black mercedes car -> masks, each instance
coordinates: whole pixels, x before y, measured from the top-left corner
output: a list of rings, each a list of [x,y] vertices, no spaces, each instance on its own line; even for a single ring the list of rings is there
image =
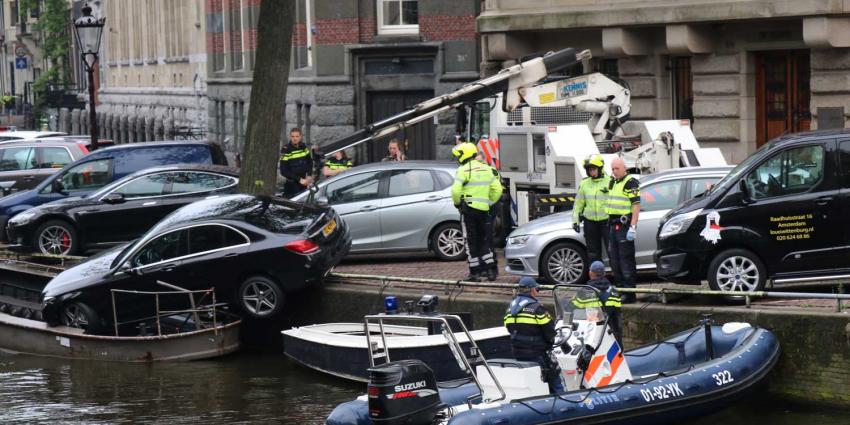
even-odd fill
[[[165,216],[181,207],[202,199],[235,192],[238,181],[238,169],[212,165],[172,165],[150,168],[131,174],[108,185],[97,191],[82,197],[72,197],[34,207],[16,215],[9,220],[6,228],[11,250],[27,252],[31,251],[57,255],[73,255],[95,249],[102,249],[136,239]]]
[[[217,300],[236,303],[249,316],[260,319],[272,317],[282,310],[285,294],[319,281],[337,264],[350,248],[350,235],[344,223],[330,207],[306,205],[278,198],[263,198],[247,195],[227,195],[190,204],[165,218],[135,242],[105,252],[61,273],[49,282],[43,291],[43,315],[48,324],[78,327],[95,334],[109,328],[116,316],[120,324],[139,317],[151,317],[156,314],[154,297],[146,294],[116,293],[115,316],[113,312],[112,289],[128,291],[171,291],[160,282],[191,290],[215,289]],[[160,312],[167,307],[164,297],[160,297]]]

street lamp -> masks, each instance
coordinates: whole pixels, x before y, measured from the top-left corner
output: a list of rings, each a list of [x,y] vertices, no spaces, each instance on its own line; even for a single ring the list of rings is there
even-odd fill
[[[95,107],[95,94],[94,67],[97,63],[102,31],[105,23],[105,18],[97,18],[92,15],[92,9],[86,2],[81,10],[82,16],[74,22],[75,34],[78,48],[82,57],[88,77],[88,82],[90,111],[89,122],[91,143],[90,144],[91,149],[94,150],[98,148],[98,128]]]

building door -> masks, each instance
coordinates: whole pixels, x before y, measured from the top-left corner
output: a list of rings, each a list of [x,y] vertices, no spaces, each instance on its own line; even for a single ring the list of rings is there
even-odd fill
[[[809,130],[811,121],[810,105],[810,55],[808,51],[762,52],[756,56],[757,145],[759,146],[783,134]]]
[[[671,69],[672,99],[672,114],[674,119],[689,119],[693,124],[693,97],[691,63],[691,57],[672,57],[670,60]]]
[[[399,140],[408,159],[430,160],[435,159],[436,151],[435,127],[432,120],[428,119],[413,126],[386,137],[370,145],[369,157],[371,161],[378,161],[387,156],[387,147],[390,140],[395,139]],[[433,91],[426,91],[385,92],[367,92],[367,122],[371,123],[400,113],[423,101],[433,97]]]

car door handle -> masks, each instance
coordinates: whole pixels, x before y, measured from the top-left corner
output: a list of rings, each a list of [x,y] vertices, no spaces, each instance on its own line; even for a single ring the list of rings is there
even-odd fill
[[[171,272],[175,270],[176,264],[167,264],[162,267],[162,270],[165,272]]]
[[[826,196],[826,197],[817,198],[816,201],[817,205],[822,206],[829,204],[833,199],[834,198],[830,196]]]
[[[27,182],[31,181],[35,179],[35,176],[31,175],[29,176],[24,176],[22,180],[26,182]]]
[[[225,255],[224,254],[224,258],[230,258],[235,257],[239,254],[237,253],[229,253]]]
[[[145,206],[150,206],[155,205],[158,203],[155,201],[149,201],[151,202],[146,202],[141,205]]]
[[[433,195],[426,198],[425,200],[429,202],[439,201],[441,198],[441,197],[437,195]]]
[[[365,212],[377,210],[376,209],[379,207],[370,205],[368,206],[361,207],[359,211],[361,212]]]

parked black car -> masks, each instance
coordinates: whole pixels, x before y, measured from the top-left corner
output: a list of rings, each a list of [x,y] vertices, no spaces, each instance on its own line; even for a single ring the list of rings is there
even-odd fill
[[[227,165],[227,159],[219,146],[211,142],[152,142],[124,144],[97,150],[66,166],[43,181],[31,190],[23,190],[0,199],[0,240],[7,243],[5,229],[7,221],[15,215],[32,207],[73,196],[83,196],[95,191],[127,175],[147,168],[172,164],[204,164]]]
[[[80,142],[57,139],[33,139],[27,140],[0,143],[0,187],[4,196],[17,191],[32,189],[44,180],[61,169],[66,165],[79,159],[89,153],[88,148]]]
[[[162,281],[190,290],[215,288],[218,299],[237,303],[249,316],[257,318],[269,318],[282,311],[285,294],[321,280],[346,254],[350,246],[350,235],[344,223],[330,207],[306,205],[278,198],[263,198],[246,195],[228,195],[191,204],[166,217],[136,242],[110,250],[60,274],[48,283],[43,292],[43,316],[50,325],[62,324],[84,328],[90,333],[97,333],[113,321],[111,289],[150,291],[165,290],[156,283]],[[131,302],[116,303],[119,322],[124,322],[128,316],[150,315],[155,300],[148,296]]]
[[[25,252],[36,251],[47,254],[62,255],[72,255],[85,252],[91,249],[102,249],[136,239],[168,214],[188,204],[206,198],[235,192],[238,181],[238,169],[220,166],[190,164],[150,168],[127,176],[97,191],[82,197],[72,197],[34,207],[11,218],[7,224],[8,239],[13,243],[8,249]]]

